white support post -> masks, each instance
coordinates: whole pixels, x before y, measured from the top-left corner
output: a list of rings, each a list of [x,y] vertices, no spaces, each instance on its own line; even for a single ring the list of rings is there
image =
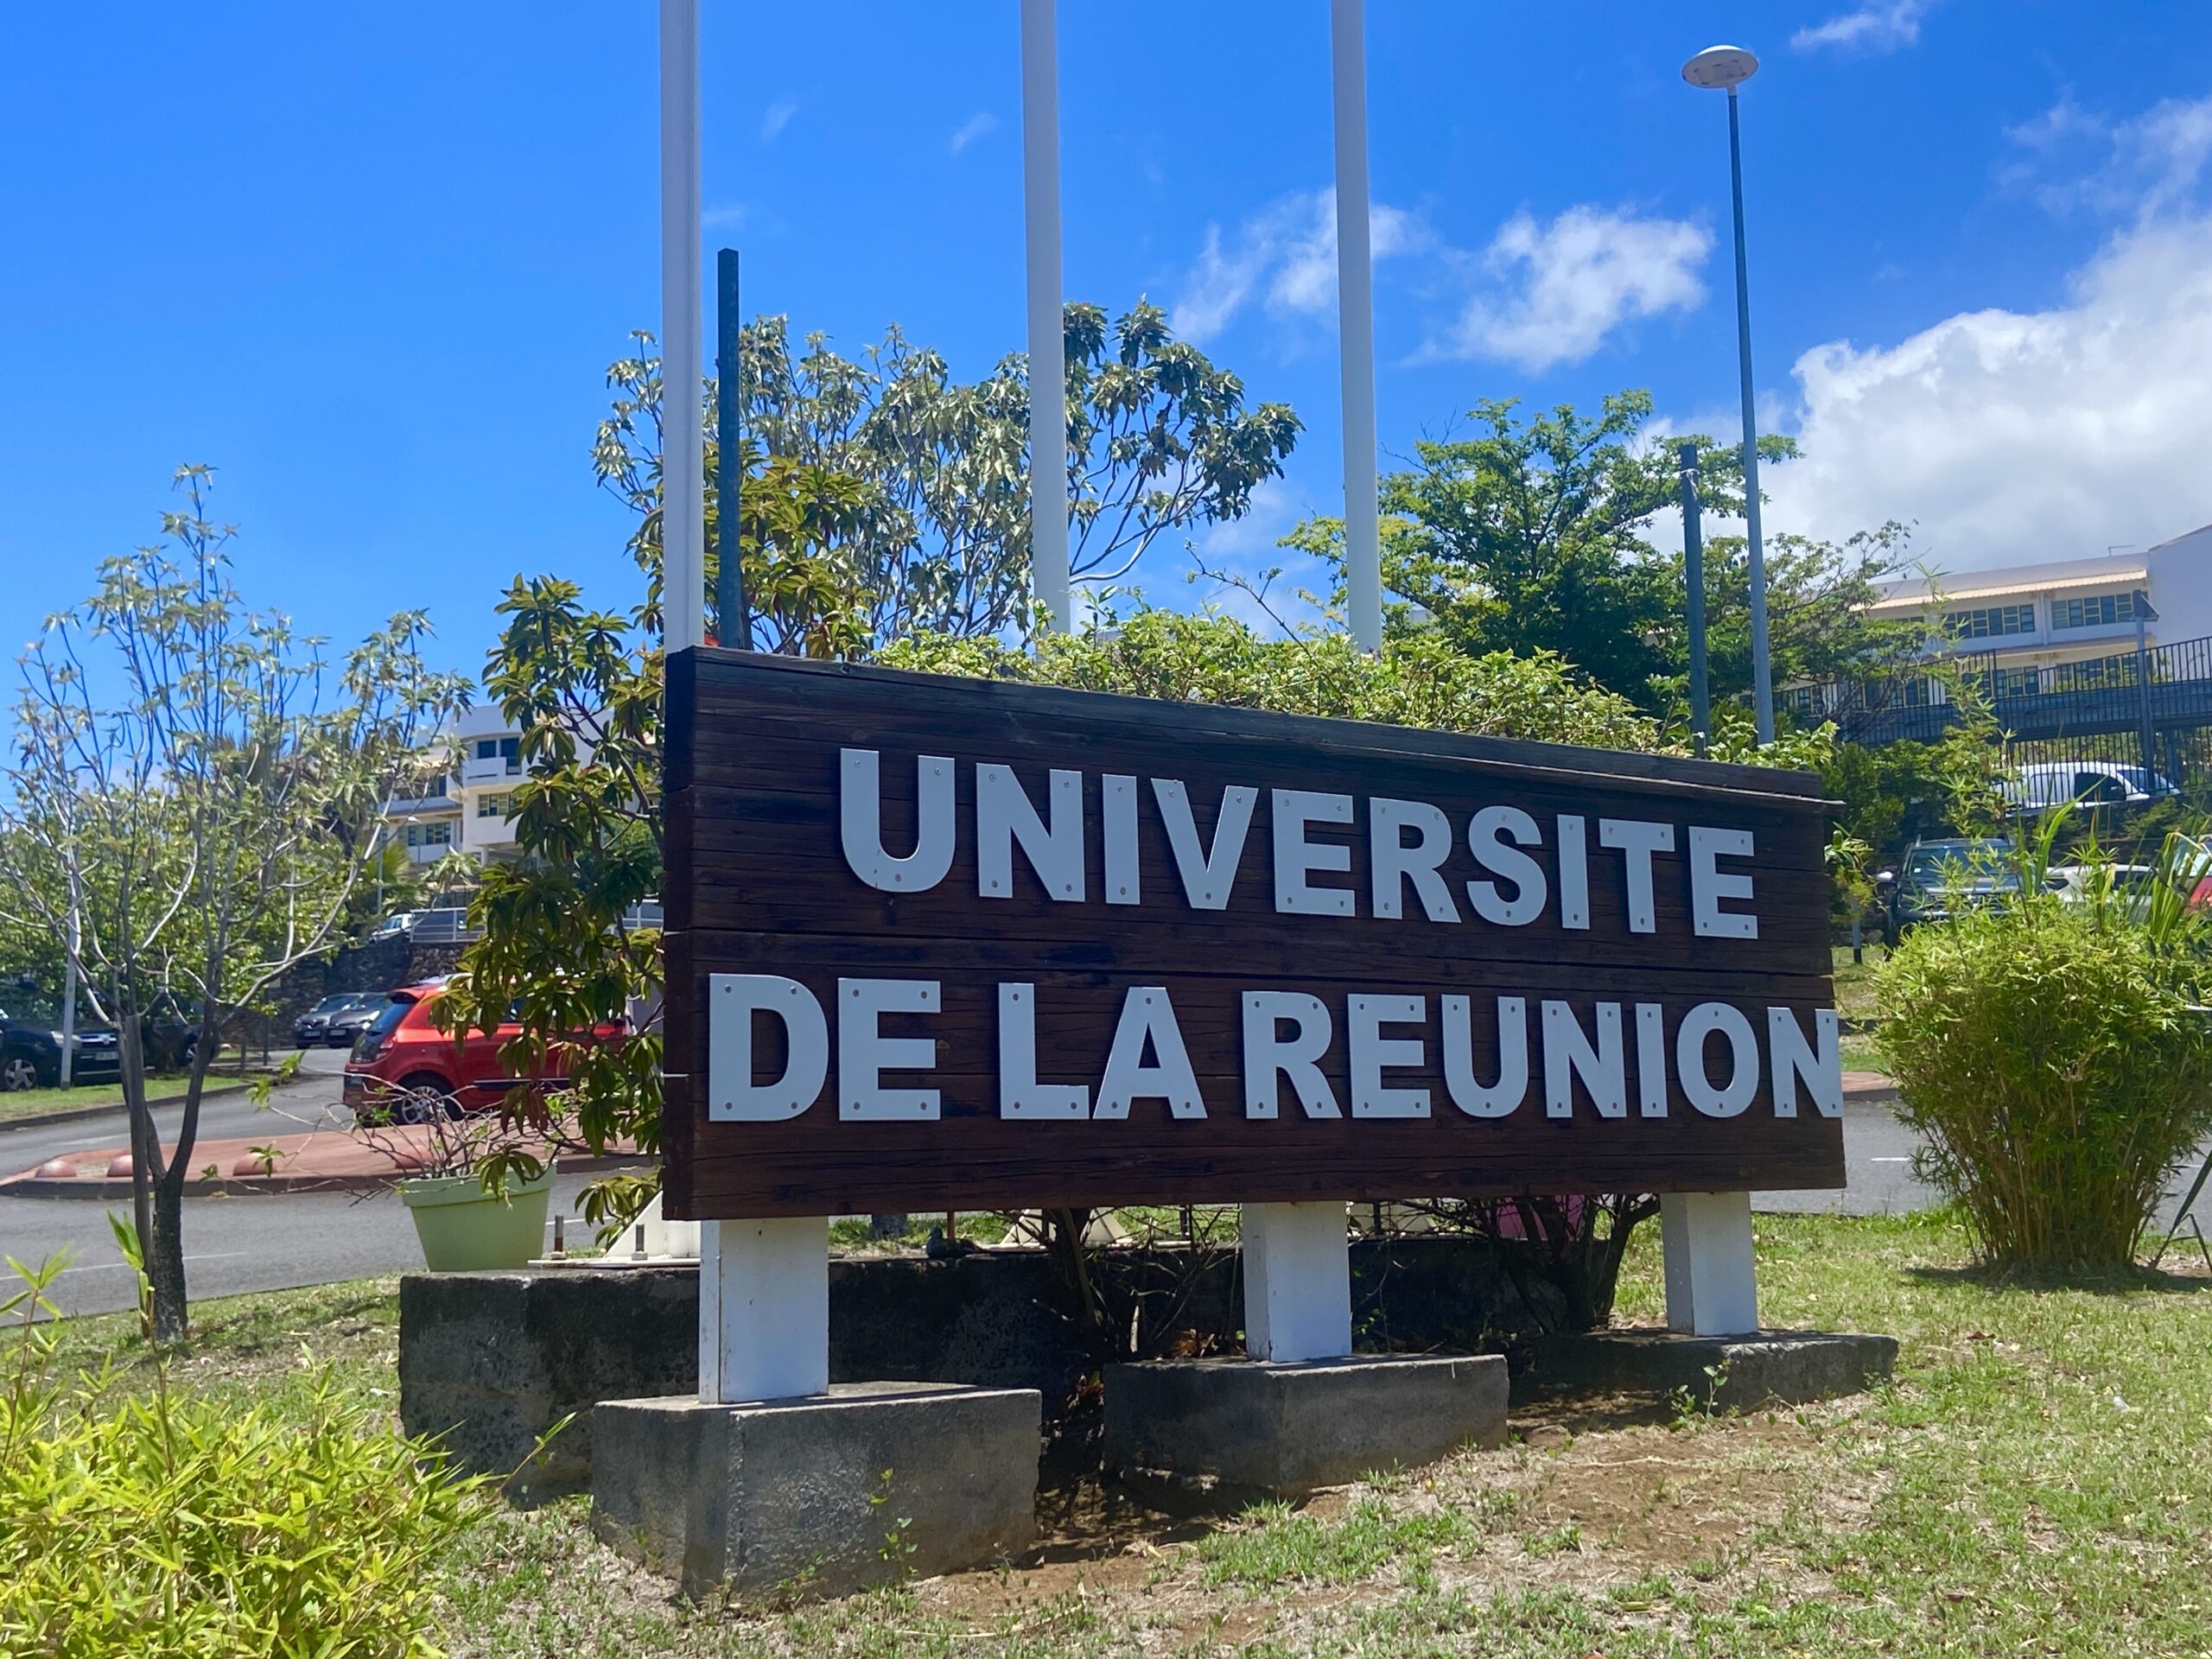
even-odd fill
[[[1667,1193],[1662,1197],[1662,1233],[1669,1329],[1698,1336],[1749,1335],[1758,1330],[1750,1194],[1746,1192]]]
[[[1055,0],[1022,0],[1020,13],[1030,424],[1033,595],[1046,611],[1046,629],[1065,633],[1072,628],[1066,467],[1066,416]]]
[[[699,1395],[702,1404],[726,1404],[825,1394],[829,1384],[828,1332],[827,1217],[763,1219],[700,1224]]]
[[[1332,0],[1332,16],[1341,388],[1344,493],[1344,547],[1350,631],[1359,650],[1378,652],[1382,643],[1377,464],[1366,85],[1363,37],[1363,0]]]
[[[1351,1353],[1348,1216],[1344,1202],[1247,1204],[1242,1207],[1241,1235],[1247,1351],[1255,1360],[1283,1362],[1344,1357]]]
[[[663,607],[664,645],[671,652],[702,642],[704,635],[703,459],[700,414],[702,286],[701,184],[696,0],[661,0],[662,334],[664,446],[663,512]]]
[[[660,0],[663,369],[664,372],[663,607],[664,645],[671,652],[703,644],[705,613],[704,477],[700,391],[702,266],[696,0]],[[821,1394],[828,1389],[827,1217],[703,1223],[700,1229],[699,1399],[710,1404]]]

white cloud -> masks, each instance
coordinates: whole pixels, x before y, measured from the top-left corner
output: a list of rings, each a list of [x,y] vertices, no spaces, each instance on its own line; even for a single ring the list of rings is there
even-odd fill
[[[971,117],[950,135],[947,145],[949,154],[957,156],[973,143],[994,131],[1000,124],[996,116],[986,111],[977,113]]]
[[[703,211],[701,217],[702,227],[711,229],[734,229],[741,227],[747,222],[751,210],[749,205],[740,202],[711,207]]]
[[[1423,357],[1501,359],[1532,373],[1588,359],[1624,322],[1696,307],[1706,296],[1698,271],[1713,247],[1712,233],[1692,222],[1576,207],[1543,225],[1524,212],[1506,222],[1478,263],[1460,257],[1460,265],[1484,273],[1453,327],[1424,347]]]
[[[2139,224],[2117,236],[2074,277],[2068,303],[2032,314],[1993,309],[1955,315],[1890,347],[1825,344],[1802,355],[1794,368],[1804,410],[1798,435],[1806,457],[1770,474],[1772,525],[1834,538],[1893,518],[1915,522],[1922,555],[1950,569],[2093,555],[2116,543],[2149,544],[2212,520],[2212,217]]]
[[[1791,37],[1790,45],[1800,51],[1831,47],[1887,54],[1917,42],[1922,20],[1931,9],[1936,0],[1888,0],[1885,3],[1866,4],[1820,23],[1798,29]]]
[[[800,105],[795,97],[786,95],[773,101],[764,113],[760,132],[761,143],[772,142],[798,112]]]
[[[2193,103],[2169,99],[2133,119],[2113,123],[2064,101],[2011,135],[2044,164],[2043,191],[2052,206],[2120,212],[2127,220],[2069,281],[2065,302],[2038,312],[1984,309],[1950,316],[1890,347],[1834,341],[1805,353],[1795,365],[1804,458],[1772,472],[1773,524],[1832,538],[1893,518],[1915,522],[1922,555],[1952,570],[2092,555],[2116,543],[2152,544],[2212,519],[2212,218],[2201,190],[2212,149],[2212,97]],[[2068,162],[2086,168],[2069,176],[2049,170]]]
[[[1217,224],[1209,224],[1198,258],[1184,279],[1181,294],[1171,309],[1171,326],[1184,338],[1199,344],[1218,336],[1255,298],[1269,316],[1330,318],[1336,308],[1336,201],[1332,187],[1285,196],[1251,218],[1226,238]],[[1371,257],[1377,262],[1421,251],[1432,242],[1418,216],[1385,204],[1374,204],[1370,215]]]

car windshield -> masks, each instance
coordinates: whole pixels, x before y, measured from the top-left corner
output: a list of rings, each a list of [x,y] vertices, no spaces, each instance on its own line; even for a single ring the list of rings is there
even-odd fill
[[[326,1014],[338,1011],[351,1005],[353,1000],[349,995],[340,995],[325,997],[311,1012]]]
[[[2018,874],[2007,858],[2010,844],[1999,839],[1916,849],[1909,867],[1908,880],[1920,887],[1967,886],[1993,890],[2012,890],[2020,886]]]

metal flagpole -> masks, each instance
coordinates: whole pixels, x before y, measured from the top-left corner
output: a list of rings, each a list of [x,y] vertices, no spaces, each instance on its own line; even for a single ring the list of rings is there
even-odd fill
[[[1068,632],[1072,625],[1065,454],[1067,423],[1065,393],[1055,0],[1022,0],[1020,13],[1029,375],[1033,595],[1047,613],[1045,625],[1050,631]]]
[[[671,652],[702,643],[704,598],[703,458],[698,405],[702,278],[696,0],[660,0],[662,227],[663,467],[662,511],[664,643]]]
[[[1739,131],[1738,89],[1732,84],[1727,88],[1732,176],[1743,437],[1742,448],[1749,557],[1750,620],[1751,631],[1754,713],[1758,741],[1763,747],[1774,741],[1774,710],[1769,645],[1766,582],[1764,559],[1758,464]]]
[[[751,650],[751,622],[741,566],[741,524],[742,415],[740,393],[741,327],[740,257],[735,250],[723,249],[718,251],[716,294],[717,387],[716,553],[717,558],[715,620],[717,641],[724,647]]]
[[[1338,291],[1344,486],[1344,537],[1350,631],[1359,649],[1378,652],[1382,644],[1371,264],[1366,86],[1363,41],[1363,0],[1332,0]]]
[[[1683,522],[1687,620],[1688,635],[1689,677],[1694,751],[1700,759],[1707,753],[1711,730],[1701,520],[1697,484],[1698,460],[1695,441],[1684,439],[1679,446],[1680,502]]]

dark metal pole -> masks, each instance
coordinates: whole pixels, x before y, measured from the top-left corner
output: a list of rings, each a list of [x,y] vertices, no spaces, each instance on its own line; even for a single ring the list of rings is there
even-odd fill
[[[716,473],[717,534],[716,633],[720,645],[734,649],[752,649],[751,620],[744,587],[740,543],[741,399],[740,384],[740,256],[734,249],[718,251],[716,297],[718,464]]]
[[[1689,663],[1689,690],[1694,753],[1701,758],[1707,753],[1710,734],[1710,710],[1700,508],[1697,486],[1698,459],[1695,441],[1685,440],[1679,445],[1678,458],[1684,542],[1684,566]]]
[[[2157,751],[2148,664],[2146,624],[2151,619],[2145,596],[2139,592],[2133,596],[2133,604],[2136,630],[2135,670],[2138,686],[2140,754],[2146,791],[2150,783],[2150,775],[2157,772]]]
[[[1743,435],[1742,453],[1749,550],[1750,619],[1751,635],[1754,714],[1758,741],[1764,746],[1774,741],[1774,708],[1769,649],[1766,588],[1756,444],[1756,433],[1738,98],[1735,86],[1727,90],[1730,137]]]

